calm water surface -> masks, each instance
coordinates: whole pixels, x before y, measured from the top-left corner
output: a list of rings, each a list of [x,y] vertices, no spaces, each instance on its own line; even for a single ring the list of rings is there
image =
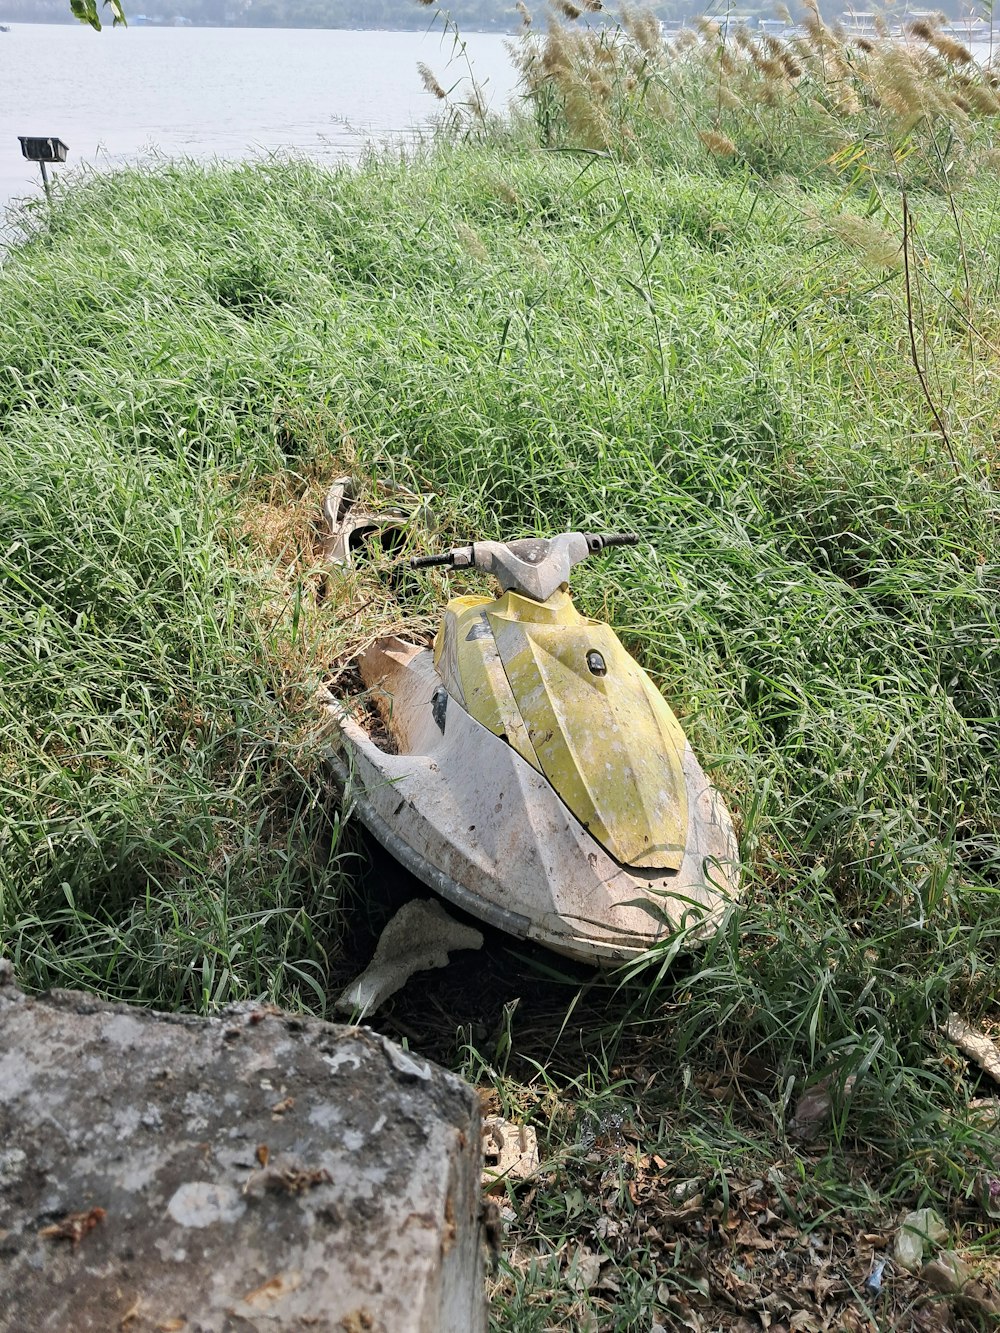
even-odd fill
[[[16,25],[0,38],[0,213],[11,198],[40,190],[38,168],[21,158],[18,134],[56,134],[70,146],[70,164],[119,165],[154,151],[167,156],[237,159],[270,150],[291,149],[328,163],[357,157],[367,142],[409,137],[436,114],[441,104],[423,90],[416,62],[427,63],[447,88],[465,73],[464,65],[448,65],[452,45],[435,32],[361,32],[318,30],[134,27],[95,33],[79,25]],[[501,34],[465,34],[469,53],[492,108],[503,110],[516,82]]]

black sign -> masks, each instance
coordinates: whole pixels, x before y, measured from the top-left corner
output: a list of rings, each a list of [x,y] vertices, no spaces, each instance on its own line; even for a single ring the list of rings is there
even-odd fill
[[[67,155],[68,147],[62,140],[54,136],[19,136],[23,156],[28,160],[40,162],[65,162]]]

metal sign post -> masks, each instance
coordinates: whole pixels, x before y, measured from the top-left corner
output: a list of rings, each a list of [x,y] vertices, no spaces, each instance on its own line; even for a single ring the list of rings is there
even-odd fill
[[[39,162],[43,185],[48,201],[51,205],[51,187],[46,168],[46,162],[65,162],[69,148],[60,138],[53,136],[19,136],[23,156],[28,160]]]

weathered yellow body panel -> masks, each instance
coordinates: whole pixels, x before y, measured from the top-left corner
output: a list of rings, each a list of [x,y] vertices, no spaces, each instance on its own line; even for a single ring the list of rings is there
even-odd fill
[[[494,734],[508,741],[512,748],[537,770],[541,769],[503,667],[488,618],[486,609],[496,605],[492,599],[472,596],[453,598],[449,603],[435,641],[434,663],[449,692],[479,722]]]
[[[580,616],[567,592],[557,592],[543,604],[509,591],[496,601],[467,597],[451,601],[435,645],[435,662],[447,688],[477,721],[503,738],[551,783],[557,794],[593,837],[622,865],[669,870],[680,868],[687,840],[688,808],[682,761],[686,738],[666,702],[607,625]]]

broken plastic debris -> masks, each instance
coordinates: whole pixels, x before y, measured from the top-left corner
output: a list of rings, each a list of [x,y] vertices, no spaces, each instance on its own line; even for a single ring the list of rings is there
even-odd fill
[[[894,1247],[894,1260],[908,1272],[914,1273],[922,1267],[926,1250],[941,1243],[947,1238],[948,1230],[941,1216],[934,1209],[924,1208],[911,1212],[905,1216],[897,1232]]]
[[[887,1260],[883,1258],[879,1258],[875,1263],[870,1274],[866,1279],[864,1285],[865,1291],[871,1295],[877,1295],[881,1291],[882,1283],[882,1276],[886,1266]]]
[[[539,1157],[536,1132],[529,1126],[510,1122],[496,1116],[485,1119],[483,1127],[483,1143],[484,1157],[483,1186],[489,1193],[501,1190],[507,1177],[527,1178],[539,1167]]]
[[[417,972],[447,966],[450,952],[462,949],[480,949],[484,938],[479,931],[454,921],[436,900],[418,900],[407,902],[387,924],[380,937],[371,962],[361,975],[341,993],[335,1004],[336,1010],[363,1017],[374,1012]]]

